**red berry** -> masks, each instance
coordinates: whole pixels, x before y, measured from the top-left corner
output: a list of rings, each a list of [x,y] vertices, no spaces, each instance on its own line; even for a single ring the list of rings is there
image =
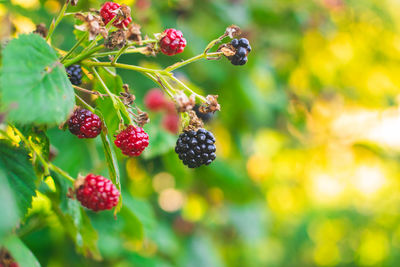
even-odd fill
[[[141,127],[137,127],[130,125],[116,136],[116,140],[114,142],[117,147],[120,148],[123,154],[129,156],[139,156],[148,145],[149,143],[149,136]]]
[[[167,29],[163,32],[163,36],[160,41],[161,52],[167,55],[174,55],[183,52],[184,49],[186,45],[186,41],[183,37],[181,31],[174,29]]]
[[[161,90],[155,88],[149,91],[148,92],[145,96],[144,101],[145,105],[149,110],[153,111],[157,111],[162,109],[163,108],[164,108],[166,101],[164,94]]]
[[[178,132],[179,128],[179,118],[178,114],[174,113],[169,113],[165,115],[162,122],[163,127],[168,131],[174,134],[175,134]]]
[[[102,18],[104,23],[107,24],[116,16],[116,12],[114,12],[122,6],[118,4],[113,2],[107,2],[101,7],[100,12],[100,14]],[[126,18],[122,20],[123,19],[116,19],[113,23],[114,26],[120,28],[127,27],[132,20],[131,16],[130,16]]]
[[[101,133],[102,128],[102,124],[101,120],[97,115],[86,109],[78,108],[74,112],[68,121],[68,126],[71,133],[78,136],[80,138],[94,138]]]
[[[13,263],[10,263],[9,267],[19,267],[19,264],[15,262],[11,262]]]
[[[89,174],[84,178],[79,178],[75,183],[76,188],[75,192],[77,200],[85,207],[94,211],[106,210],[110,210],[118,204],[119,198],[120,193],[111,180],[107,179],[102,176],[97,176],[93,174]]]

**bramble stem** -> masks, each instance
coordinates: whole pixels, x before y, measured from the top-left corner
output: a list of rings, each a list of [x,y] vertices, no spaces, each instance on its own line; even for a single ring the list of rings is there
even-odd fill
[[[165,72],[170,72],[174,70],[179,68],[196,61],[201,59],[210,57],[215,56],[219,56],[223,55],[223,52],[214,52],[212,53],[200,54],[198,55],[181,62],[176,63],[164,69]]]
[[[111,63],[114,64],[116,63],[119,58],[122,54],[123,53],[127,50],[129,46],[127,45],[126,45],[123,47],[118,51],[117,52],[117,53],[113,59]]]
[[[48,164],[48,165],[50,168],[51,169],[59,174],[65,178],[73,183],[75,182],[75,179],[73,178],[66,172],[57,166],[51,163]]]
[[[75,85],[72,85],[74,89],[78,90],[82,92],[94,95],[101,97],[109,97],[109,95],[105,94],[101,94],[100,92],[94,91],[89,90]]]
[[[75,49],[79,47],[79,46],[87,37],[89,33],[87,31],[75,44],[67,53],[67,54],[62,57],[61,62],[62,63],[73,53]]]
[[[207,101],[206,98],[201,95],[198,94],[191,89],[181,81],[172,74],[170,74],[169,77],[174,80],[174,81],[178,83],[191,93],[201,100],[202,102],[206,102]]]
[[[117,53],[121,50],[117,51],[113,51],[97,53],[91,56],[94,57],[104,57],[119,54]],[[141,47],[137,48],[131,48],[124,51],[124,54],[141,53],[144,49],[145,51],[146,47]]]
[[[227,32],[226,34],[225,32],[223,35],[216,39],[210,42],[205,49],[203,53],[203,54],[207,54],[207,53],[213,46],[219,42],[221,42],[224,38],[228,36]]]
[[[54,22],[54,19],[50,27],[48,34],[46,38],[46,41],[48,41],[52,35],[55,29],[62,19],[68,6],[68,2],[70,2],[66,0],[58,16]]]
[[[89,110],[93,113],[96,111],[87,103],[79,96],[76,94],[75,95],[75,96],[79,101],[80,102]]]
[[[96,62],[85,60],[86,61],[82,61],[82,64],[87,66],[90,67],[99,67],[97,66],[104,67],[114,67],[121,68],[125,69],[132,70],[144,73],[146,72],[151,73],[161,73],[165,74],[166,73],[162,70],[157,70],[141,67],[138,66],[125,64],[117,63],[112,64],[111,62]]]
[[[85,59],[91,56],[91,55],[104,48],[104,45],[100,45],[97,47],[93,48],[93,49],[81,54],[74,58],[64,63],[64,66],[67,67]]]
[[[122,122],[124,121],[121,114],[118,101],[116,99],[114,94],[110,91],[105,83],[96,70],[95,67],[91,67],[91,70],[96,78],[100,83],[103,88],[110,97],[112,101],[114,108],[116,109],[119,120]]]
[[[49,170],[50,169],[58,173],[73,183],[74,183],[75,179],[70,176],[69,174],[58,167],[51,163],[46,161],[41,154],[41,152],[36,149],[34,145],[32,145],[30,141],[26,139],[26,137],[13,125],[9,124],[9,125],[25,144],[27,148],[31,151],[31,153],[36,155],[39,159],[43,166],[45,170],[45,174],[46,176],[50,175]]]

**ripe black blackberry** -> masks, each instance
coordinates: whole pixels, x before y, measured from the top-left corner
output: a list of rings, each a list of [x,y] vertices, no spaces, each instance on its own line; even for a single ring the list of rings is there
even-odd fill
[[[100,134],[102,129],[102,122],[100,118],[95,114],[88,110],[80,108],[74,110],[72,115],[67,122],[68,126],[70,132],[75,135],[79,138],[94,138]]]
[[[194,168],[199,167],[202,165],[209,165],[216,157],[215,151],[216,151],[215,143],[215,139],[212,133],[202,128],[201,128],[196,131],[192,130],[186,131],[180,134],[176,144],[175,151],[178,155],[180,160],[182,160],[183,164],[188,166],[190,168]]]
[[[69,78],[69,79],[73,85],[80,85],[82,82],[82,70],[80,65],[72,65],[66,68],[66,70],[67,74]]]
[[[229,58],[229,59],[233,65],[242,65],[246,64],[247,60],[247,56],[250,51],[251,51],[251,47],[248,40],[246,38],[242,38],[240,39],[233,39],[230,44],[236,49],[236,54]]]

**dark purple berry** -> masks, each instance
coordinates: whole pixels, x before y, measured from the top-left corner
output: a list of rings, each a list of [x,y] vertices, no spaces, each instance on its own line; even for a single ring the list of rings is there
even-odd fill
[[[179,159],[182,160],[183,164],[188,166],[190,168],[196,168],[202,165],[209,165],[216,158],[216,154],[215,139],[212,133],[202,128],[195,131],[192,130],[181,133],[176,143],[175,151],[178,155]]]

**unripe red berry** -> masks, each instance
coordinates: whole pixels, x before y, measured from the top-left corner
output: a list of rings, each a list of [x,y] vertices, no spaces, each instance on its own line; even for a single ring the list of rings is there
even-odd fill
[[[163,32],[163,36],[159,42],[162,53],[163,53],[167,55],[174,55],[183,52],[184,49],[186,45],[186,40],[184,39],[181,31],[174,29],[167,29]]]
[[[100,14],[103,20],[104,24],[108,24],[116,15],[115,11],[121,7],[122,6],[118,4],[113,2],[106,2],[101,8],[100,10]],[[114,27],[120,28],[127,27],[132,20],[131,16],[130,16],[126,18],[122,20],[123,19],[116,19],[113,23]]]
[[[174,113],[167,113],[163,118],[162,124],[165,129],[173,134],[175,134],[178,132],[179,128],[179,118],[178,114]]]
[[[77,200],[85,207],[94,211],[109,210],[116,206],[118,204],[120,193],[111,180],[107,179],[102,176],[97,176],[93,174],[89,174],[84,178],[82,177],[77,179],[75,183],[75,192]]]
[[[74,110],[72,115],[67,122],[70,132],[80,138],[94,138],[100,134],[102,129],[102,122],[100,118],[95,114],[88,110],[80,108]]]
[[[117,147],[120,148],[123,154],[129,156],[139,156],[149,144],[149,136],[141,127],[137,127],[130,125],[126,129],[122,130],[116,137],[116,139],[114,142]]]
[[[164,108],[166,101],[164,94],[161,90],[154,88],[156,89],[152,89],[145,95],[144,99],[144,103],[147,108],[152,111],[158,111]]]

